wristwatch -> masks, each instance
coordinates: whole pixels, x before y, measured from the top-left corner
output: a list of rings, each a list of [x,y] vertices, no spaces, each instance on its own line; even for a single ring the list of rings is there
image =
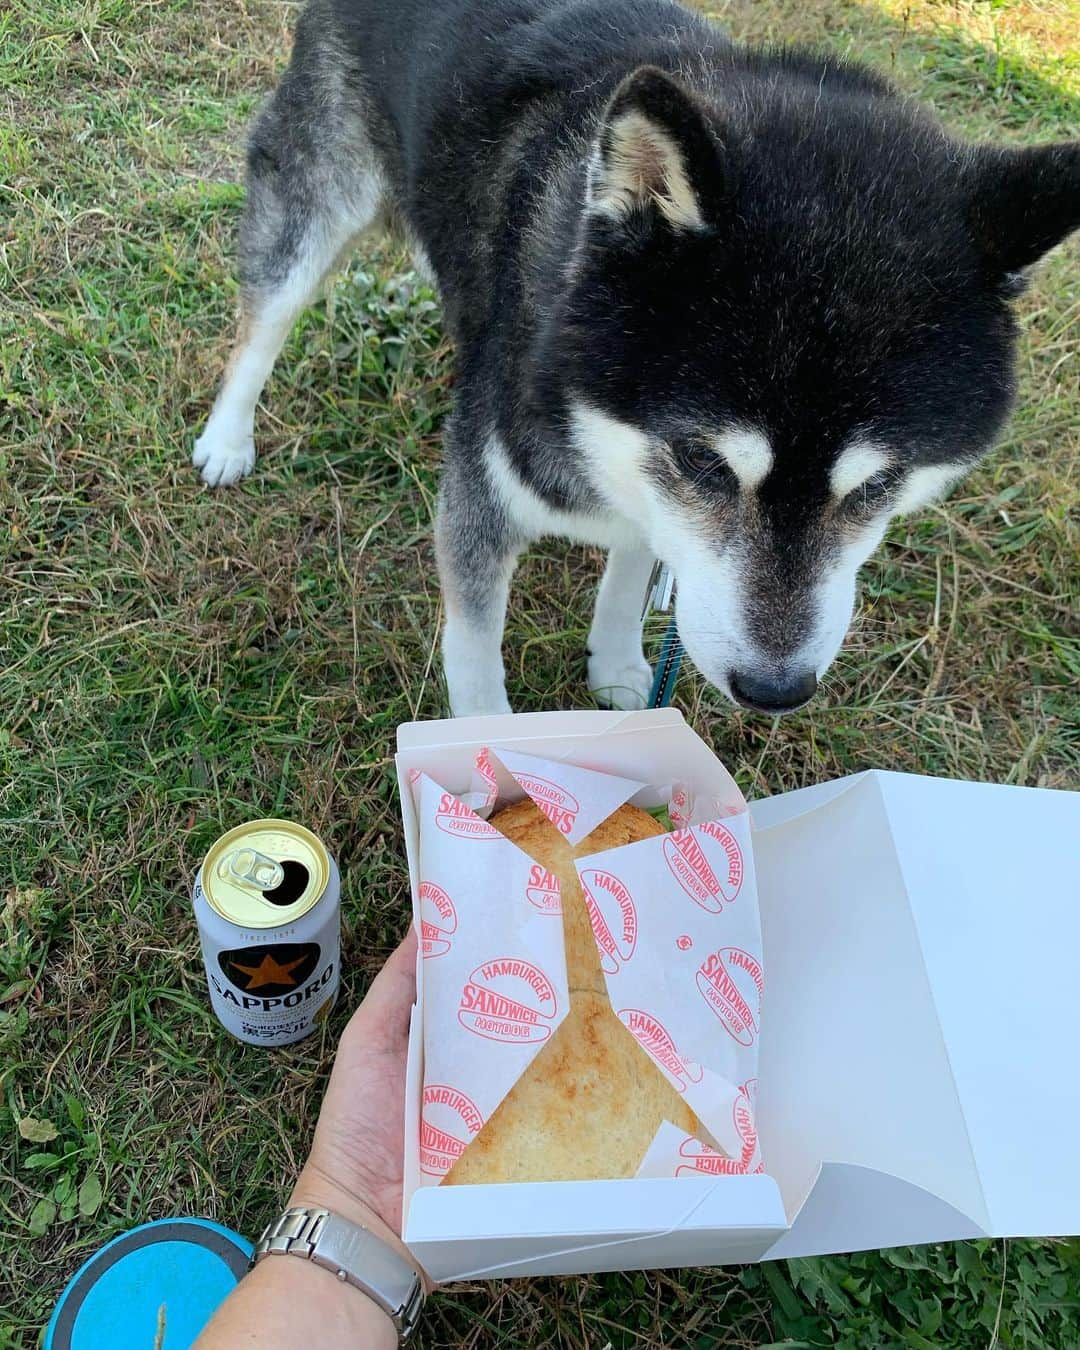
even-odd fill
[[[398,1331],[401,1345],[408,1341],[416,1327],[425,1298],[423,1284],[419,1273],[384,1241],[369,1230],[326,1209],[298,1207],[288,1209],[267,1225],[254,1247],[249,1269],[271,1254],[299,1255],[331,1271],[341,1281],[356,1286],[391,1317]]]

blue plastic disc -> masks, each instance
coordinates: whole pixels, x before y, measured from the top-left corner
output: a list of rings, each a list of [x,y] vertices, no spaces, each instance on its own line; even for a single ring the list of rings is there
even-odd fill
[[[253,1247],[246,1239],[211,1221],[194,1218],[174,1218],[147,1223],[116,1237],[94,1254],[73,1277],[57,1303],[46,1333],[44,1350],[187,1350],[244,1273]]]

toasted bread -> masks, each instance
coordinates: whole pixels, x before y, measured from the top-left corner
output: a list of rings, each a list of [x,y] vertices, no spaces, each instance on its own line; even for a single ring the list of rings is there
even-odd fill
[[[581,990],[552,1039],[544,1046],[446,1176],[443,1184],[632,1178],[663,1120],[668,1120],[687,1133],[711,1141],[698,1118],[613,1012],[606,996]]]

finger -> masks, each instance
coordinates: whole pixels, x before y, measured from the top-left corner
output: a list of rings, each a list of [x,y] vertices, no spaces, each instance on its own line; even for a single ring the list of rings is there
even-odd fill
[[[351,1019],[344,1034],[351,1039],[363,1037],[369,1048],[395,1044],[407,1035],[411,1008],[416,998],[415,968],[418,938],[411,923],[405,937],[388,959],[372,983],[363,1001]]]

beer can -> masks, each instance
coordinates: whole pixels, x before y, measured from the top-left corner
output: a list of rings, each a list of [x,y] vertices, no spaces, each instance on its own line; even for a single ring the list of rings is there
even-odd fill
[[[193,901],[213,1010],[224,1027],[242,1042],[270,1046],[288,1045],[307,1036],[328,1016],[338,992],[340,952],[340,876],[335,862],[320,840],[306,828],[285,820],[259,819],[230,830],[211,846],[194,880]]]

